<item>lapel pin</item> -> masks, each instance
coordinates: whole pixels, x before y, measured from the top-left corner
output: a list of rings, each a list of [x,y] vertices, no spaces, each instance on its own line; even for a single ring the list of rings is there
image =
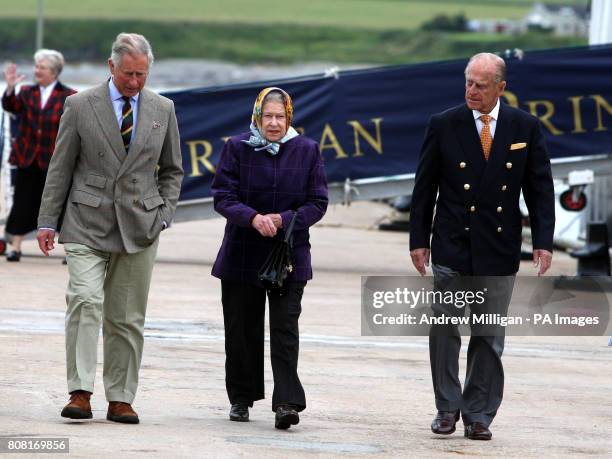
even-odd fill
[[[152,125],[153,130],[154,129],[157,129],[161,127],[161,123],[158,121],[154,121]]]

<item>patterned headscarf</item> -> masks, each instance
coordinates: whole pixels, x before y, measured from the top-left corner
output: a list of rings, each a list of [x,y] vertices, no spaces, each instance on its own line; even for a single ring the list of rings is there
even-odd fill
[[[252,134],[248,141],[243,139],[243,142],[248,144],[253,147],[257,151],[265,150],[274,155],[278,153],[280,145],[300,134],[291,126],[293,115],[293,107],[291,97],[283,89],[276,87],[269,87],[262,90],[257,97],[254,105],[250,128]],[[287,131],[284,137],[276,142],[270,142],[263,136],[262,121],[262,116],[263,106],[266,96],[272,92],[278,92],[283,95],[286,120],[286,125]]]

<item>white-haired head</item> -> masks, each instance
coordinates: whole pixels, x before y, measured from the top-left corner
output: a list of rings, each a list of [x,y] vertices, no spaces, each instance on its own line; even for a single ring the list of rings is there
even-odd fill
[[[500,57],[495,54],[483,52],[475,55],[470,58],[466,66],[464,73],[467,78],[469,67],[475,62],[484,63],[490,64],[494,69],[494,82],[499,83],[506,80],[506,65],[504,60]]]
[[[488,114],[494,109],[505,89],[506,85],[506,66],[504,60],[498,56],[490,53],[480,53],[473,56],[469,61],[465,69],[465,98],[468,108],[484,114]]]
[[[113,44],[110,58],[116,66],[120,65],[122,57],[127,54],[133,56],[143,55],[147,56],[149,69],[151,67],[154,61],[154,57],[151,46],[147,39],[142,35],[134,33],[125,33],[123,32],[118,34]]]
[[[63,69],[65,61],[63,55],[59,51],[48,49],[39,49],[34,55],[34,59],[35,63],[41,63],[41,61],[45,61],[47,65],[56,78],[59,76]]]

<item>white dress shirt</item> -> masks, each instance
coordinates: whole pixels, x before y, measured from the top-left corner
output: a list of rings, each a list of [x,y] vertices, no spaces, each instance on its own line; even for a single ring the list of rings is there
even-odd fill
[[[39,85],[41,106],[40,105],[41,110],[45,108],[45,106],[52,92],[56,85],[57,81],[57,79],[47,86],[45,86]]]
[[[499,97],[495,106],[492,111],[487,114],[491,116],[491,119],[489,123],[489,127],[492,139],[494,138],[497,120],[498,118],[500,106],[500,102]],[[472,110],[476,125],[479,137],[480,137],[482,129],[484,124],[480,118],[480,116],[484,114],[476,110]]]

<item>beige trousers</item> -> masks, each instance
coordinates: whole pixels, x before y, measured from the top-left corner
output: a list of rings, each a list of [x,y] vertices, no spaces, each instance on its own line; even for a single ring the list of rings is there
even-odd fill
[[[145,317],[150,281],[158,244],[158,239],[151,246],[136,254],[102,252],[81,244],[73,243],[64,243],[69,273],[69,282],[66,295],[67,308],[66,319],[66,350],[68,391],[83,390],[93,392],[97,361],[97,347],[100,327],[103,322],[103,338],[104,358],[103,379],[107,401],[133,403],[138,385],[138,376],[143,350]]]

